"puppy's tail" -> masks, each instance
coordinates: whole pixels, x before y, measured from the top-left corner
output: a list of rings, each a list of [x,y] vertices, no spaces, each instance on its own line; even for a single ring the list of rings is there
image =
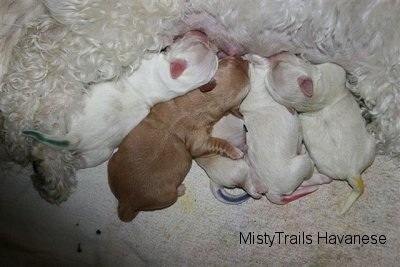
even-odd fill
[[[26,131],[22,131],[22,134],[26,136],[31,137],[40,142],[54,148],[61,149],[71,149],[75,147],[79,142],[79,138],[72,138],[72,140],[64,139],[59,138],[42,133],[38,131],[32,130],[24,130]]]
[[[216,199],[223,203],[231,205],[237,205],[242,203],[248,200],[248,199],[252,197],[247,193],[246,192],[238,195],[235,195],[228,192],[226,190],[224,187],[217,184],[212,181],[210,181],[210,188],[212,193]]]
[[[355,175],[348,179],[348,182],[352,188],[353,189],[348,198],[345,204],[342,208],[340,212],[341,216],[342,215],[347,212],[357,199],[363,194],[365,187],[364,183],[361,177],[361,175]]]

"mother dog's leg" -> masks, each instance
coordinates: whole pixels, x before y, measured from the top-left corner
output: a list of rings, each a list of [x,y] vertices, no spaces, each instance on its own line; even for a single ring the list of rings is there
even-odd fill
[[[76,166],[71,162],[75,159],[71,152],[63,150],[56,150],[42,144],[38,144],[33,149],[31,154],[34,159],[33,166],[35,172],[31,177],[34,186],[41,196],[50,203],[57,205],[66,200],[72,192],[78,182],[75,177],[76,173]]]

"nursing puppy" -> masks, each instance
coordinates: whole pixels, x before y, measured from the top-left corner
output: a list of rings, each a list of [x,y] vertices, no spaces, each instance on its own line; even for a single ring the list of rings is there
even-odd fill
[[[196,163],[206,172],[210,179],[210,185],[211,191],[215,198],[226,204],[239,204],[246,201],[251,197],[258,199],[267,192],[267,187],[257,175],[249,163],[247,154],[245,152],[244,159],[235,160],[219,155],[212,155],[205,157],[195,158]],[[243,120],[231,114],[229,114],[219,120],[213,127],[211,134],[214,137],[225,139],[237,147],[241,148],[243,151],[247,151],[246,136]],[[247,193],[232,194],[225,190],[225,188],[236,188],[238,187],[244,189]]]
[[[372,119],[368,126],[369,132],[373,131],[378,144],[377,148],[378,152],[391,154],[392,156],[400,154],[400,102],[400,60],[399,53],[400,31],[393,30],[400,24],[400,6],[397,1],[377,0],[341,0],[331,1],[309,0],[286,1],[258,0],[253,1],[231,0],[192,0],[187,2],[191,12],[187,14],[185,21],[190,27],[203,30],[218,47],[226,51],[252,53],[269,57],[281,51],[288,51],[302,55],[313,63],[321,63],[332,62],[344,67],[352,77],[352,83],[349,87],[351,91],[359,95],[365,105],[364,110]],[[386,23],[381,23],[384,16]]]
[[[345,213],[360,196],[364,190],[364,184],[360,174],[373,163],[375,152],[375,139],[365,130],[365,122],[361,116],[359,107],[350,93],[345,87],[345,71],[336,64],[327,63],[318,65],[313,65],[293,55],[286,53],[282,53],[271,58],[272,69],[268,74],[267,87],[275,100],[289,108],[293,108],[298,111],[303,128],[304,142],[318,170],[322,173],[334,179],[347,180],[353,190],[341,210],[341,214]]]
[[[211,180],[211,190],[216,199],[226,204],[239,204],[251,198],[260,198],[264,193],[270,201],[277,204],[284,204],[297,199],[316,190],[318,184],[331,182],[329,178],[316,173],[309,179],[313,172],[313,165],[310,159],[305,155],[299,157],[289,166],[289,170],[283,170],[287,159],[289,162],[291,157],[295,158],[299,152],[301,143],[301,135],[299,121],[296,115],[292,115],[287,109],[272,100],[265,87],[264,79],[270,65],[268,60],[254,55],[245,56],[252,61],[250,68],[251,86],[251,91],[241,105],[241,110],[247,109],[245,121],[250,122],[250,126],[247,123],[244,129],[244,121],[231,115],[222,118],[214,127],[212,132],[213,136],[226,139],[238,147],[246,147],[246,128],[251,127],[251,132],[247,134],[247,140],[254,145],[248,149],[249,154],[245,154],[244,159],[234,160],[217,155],[195,159],[199,166],[203,168]],[[224,188],[234,188],[240,186],[249,194],[231,194]],[[255,168],[251,165],[251,158],[257,162]],[[278,154],[280,150],[286,151],[286,156]],[[283,134],[283,139],[277,138],[279,134]],[[267,187],[263,181],[264,180],[270,188],[267,193]],[[271,172],[281,173],[275,176]],[[257,151],[251,151],[255,147]]]
[[[58,203],[67,198],[71,190],[69,185],[71,180],[76,181],[75,177],[61,176],[60,171],[55,174],[52,170],[72,170],[96,166],[108,159],[113,151],[127,134],[135,126],[147,115],[154,104],[182,95],[208,82],[214,75],[217,69],[218,61],[216,54],[210,47],[206,35],[197,31],[191,31],[173,43],[164,53],[150,54],[142,62],[138,69],[129,76],[120,78],[116,81],[97,84],[92,86],[84,98],[84,107],[83,112],[74,115],[65,136],[50,136],[35,130],[27,130],[22,133],[56,149],[64,149],[75,153],[66,161],[52,161],[52,156],[45,157],[34,166],[38,174],[44,182],[36,183],[36,187],[47,200]]]
[[[265,58],[255,55],[248,55],[244,57],[250,61],[249,69],[251,89],[249,93],[240,106],[240,111],[244,117],[244,122],[248,131],[246,134],[246,141],[248,148],[248,155],[249,161],[258,176],[266,183],[268,190],[266,197],[272,202],[276,204],[285,204],[317,190],[319,184],[330,182],[330,179],[318,173],[313,174],[314,170],[314,165],[308,154],[300,154],[302,138],[300,121],[297,115],[291,113],[288,109],[274,101],[267,91],[265,80],[269,66],[269,61]]]
[[[192,162],[192,157],[198,157],[216,153],[227,156],[233,159],[243,158],[243,152],[225,140],[211,137],[210,133],[213,126],[219,119],[232,110],[237,109],[242,100],[249,91],[249,83],[246,62],[241,59],[226,58],[220,61],[218,70],[215,77],[215,83],[211,82],[199,89],[182,96],[154,106],[147,117],[128,134],[108,163],[108,177],[111,190],[118,200],[118,215],[121,220],[127,222],[133,220],[139,211],[162,209],[175,203],[178,197],[184,193],[183,181],[190,169]]]

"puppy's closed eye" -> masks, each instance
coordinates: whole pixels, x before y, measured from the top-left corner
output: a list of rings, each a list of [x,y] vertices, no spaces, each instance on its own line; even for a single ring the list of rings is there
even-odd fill
[[[212,79],[211,81],[206,84],[203,85],[199,87],[199,90],[204,93],[207,92],[208,92],[212,90],[216,87],[217,84],[215,79]]]

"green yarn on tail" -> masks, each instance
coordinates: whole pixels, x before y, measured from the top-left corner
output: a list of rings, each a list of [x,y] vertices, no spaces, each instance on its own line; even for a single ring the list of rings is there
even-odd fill
[[[29,130],[22,131],[22,133],[27,136],[31,137],[42,143],[57,147],[62,148],[68,148],[70,145],[70,141],[66,140],[57,140],[46,137],[45,135],[37,131],[30,130]]]

